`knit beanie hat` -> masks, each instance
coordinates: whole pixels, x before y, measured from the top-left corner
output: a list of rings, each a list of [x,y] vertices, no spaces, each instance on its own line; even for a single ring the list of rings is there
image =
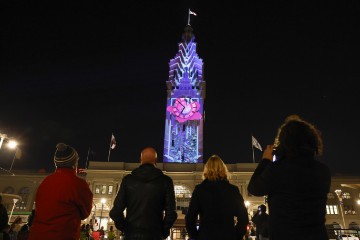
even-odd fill
[[[56,147],[57,148],[55,152],[54,158],[54,162],[57,168],[72,168],[76,165],[79,158],[77,151],[72,147],[63,143],[58,143]]]

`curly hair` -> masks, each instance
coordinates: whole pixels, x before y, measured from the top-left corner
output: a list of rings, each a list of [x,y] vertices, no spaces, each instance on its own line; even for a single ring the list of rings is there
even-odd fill
[[[203,179],[207,179],[210,181],[224,180],[228,180],[229,175],[228,170],[226,166],[222,160],[218,155],[212,155],[207,161],[204,167],[203,178]]]
[[[285,155],[290,157],[299,156],[310,155],[317,156],[321,156],[323,152],[323,142],[321,136],[321,132],[312,124],[302,119],[297,115],[289,115],[285,120],[283,124],[279,127],[276,138],[275,137],[274,147],[276,150],[276,154],[280,157]]]

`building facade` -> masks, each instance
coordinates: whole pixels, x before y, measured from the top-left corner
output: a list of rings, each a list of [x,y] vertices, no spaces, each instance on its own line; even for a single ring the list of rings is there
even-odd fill
[[[122,179],[134,169],[140,165],[136,163],[114,162],[90,162],[87,171],[79,176],[83,178],[87,181],[94,195],[94,204],[91,215],[83,223],[89,223],[91,219],[96,219],[99,226],[103,226],[107,229],[114,224],[109,217],[109,212],[112,207]],[[360,178],[356,176],[332,176],[331,190],[328,195],[326,223],[330,225],[339,225],[343,228],[347,228],[360,225]],[[158,163],[157,167],[174,180],[178,217],[173,229],[173,234],[179,234],[185,223],[184,219],[194,187],[202,181],[203,163],[192,164],[180,163]],[[48,173],[40,173],[18,172],[14,176],[5,174],[0,175],[0,189],[1,193],[18,195],[22,198],[15,203],[8,201],[5,205],[12,216],[10,222],[20,215],[25,223],[33,207],[37,188]],[[239,163],[235,164],[227,164],[231,177],[230,182],[238,187],[245,200],[248,210],[249,218],[253,215],[259,205],[265,202],[264,197],[257,197],[253,196],[247,192],[247,186],[249,182],[257,163]],[[340,196],[340,199],[336,193],[336,190],[341,190]]]

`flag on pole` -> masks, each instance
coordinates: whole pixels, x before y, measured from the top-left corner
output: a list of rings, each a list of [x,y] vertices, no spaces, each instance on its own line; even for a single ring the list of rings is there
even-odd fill
[[[116,141],[114,135],[112,134],[110,145],[110,148],[113,149],[116,147]]]
[[[189,8],[189,14],[191,14],[195,16],[196,16],[198,15],[194,12],[192,12]]]
[[[253,135],[252,138],[252,146],[260,150],[261,151],[262,151],[262,147],[261,146],[257,140]]]

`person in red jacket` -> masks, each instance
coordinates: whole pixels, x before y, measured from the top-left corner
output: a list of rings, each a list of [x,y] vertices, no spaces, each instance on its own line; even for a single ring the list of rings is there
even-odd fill
[[[78,161],[79,157],[77,151],[72,147],[63,143],[59,143],[56,147],[54,158],[54,162],[56,167],[56,171],[44,179],[38,188],[35,199],[35,206],[36,214],[30,232],[29,240],[49,239],[56,240],[78,240],[80,236],[80,230],[81,220],[86,218],[90,215],[93,203],[93,195],[86,181],[80,178],[76,174]]]

